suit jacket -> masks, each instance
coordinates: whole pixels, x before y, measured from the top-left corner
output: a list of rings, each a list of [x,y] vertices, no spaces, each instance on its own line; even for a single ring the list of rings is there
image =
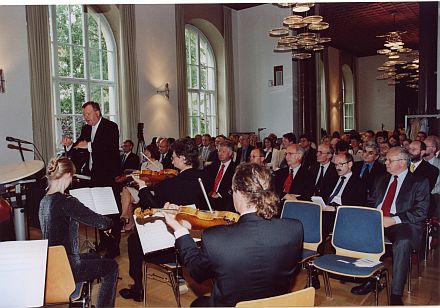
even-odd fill
[[[290,219],[276,219],[266,220],[253,213],[242,215],[238,222],[232,225],[214,227],[204,230],[202,234],[202,245],[200,250],[188,234],[177,239],[175,245],[179,252],[181,259],[193,278],[200,282],[213,277],[213,288],[210,299],[211,306],[234,306],[237,302],[280,295],[289,292],[302,251],[303,241],[303,226],[298,220]]]
[[[139,156],[135,154],[132,152],[131,151],[125,160],[124,164],[122,166],[122,171],[124,171],[126,169],[133,169],[138,170],[140,166],[140,161]],[[122,155],[121,158],[122,160]]]
[[[366,170],[363,175],[362,180],[365,182],[368,193],[372,188],[376,178],[385,174],[386,174],[386,167],[377,160],[375,160],[371,169],[369,172]],[[355,174],[359,179],[364,163],[364,161],[359,161],[354,163],[352,170],[353,174]]]
[[[331,161],[325,173],[322,181],[319,186],[315,183],[317,178],[320,171],[320,163],[317,163],[311,166],[309,173],[313,184],[314,190],[314,195],[322,197],[324,201],[328,199],[334,188],[337,182],[339,177],[336,171],[335,165]]]
[[[163,167],[163,169],[173,169],[174,167],[174,165],[172,163],[172,152],[170,149],[166,154],[162,161],[159,161],[162,163]]]
[[[247,150],[245,154],[245,162],[249,162],[251,150],[252,151],[255,148],[251,145],[248,145]],[[237,150],[237,154],[235,163],[237,164],[241,163],[242,152],[243,148],[238,148]]]
[[[301,196],[297,199],[304,200],[310,200],[312,195],[313,195],[314,183],[310,176],[308,172],[305,168],[301,166],[295,175],[290,188],[289,193],[299,195]],[[283,192],[284,187],[284,183],[286,179],[289,174],[289,168],[284,168],[276,171],[274,185],[275,183],[275,190],[281,199],[286,193]]]
[[[217,190],[221,197],[222,198],[213,198],[209,197],[211,204],[215,210],[225,210],[235,212],[232,196],[232,179],[235,172],[236,165],[232,160],[225,172]],[[205,168],[205,182],[204,182],[207,193],[211,192],[213,188],[217,174],[220,168],[221,162],[217,161]]]
[[[437,178],[437,180],[435,186],[433,190],[431,190],[431,194],[440,194],[440,174]],[[433,166],[440,170],[440,159],[436,157],[433,157]]]
[[[92,186],[112,186],[114,183],[114,178],[121,173],[121,165],[119,147],[119,132],[117,124],[105,118],[101,118],[101,121],[96,131],[94,139],[91,144],[92,152],[91,154],[93,163],[91,172],[92,182]],[[91,136],[92,126],[88,125],[84,125],[81,130],[81,133],[77,141],[73,146],[74,146],[80,141],[86,140],[84,141],[91,142]]]
[[[396,212],[395,216],[397,216],[401,219],[402,223],[409,223],[416,227],[420,231],[422,230],[427,214],[429,206],[429,183],[428,179],[412,174],[409,171],[403,182],[396,199]],[[376,207],[383,202],[391,175],[387,173],[387,174],[377,179],[368,200],[368,205],[372,207]]]
[[[198,179],[203,177],[202,171],[191,168],[179,173],[179,175],[175,177],[167,179],[157,184],[153,187],[154,191],[154,198],[149,187],[144,188],[139,191],[140,204],[141,208],[145,209],[150,207],[153,208],[157,207],[162,208],[167,201],[178,205],[186,205],[195,204],[198,209],[206,210],[208,207],[204,198]]]
[[[414,174],[419,176],[428,178],[429,182],[430,191],[432,191],[434,188],[436,184],[439,173],[439,169],[422,159],[422,160],[418,167],[415,169]]]
[[[360,178],[356,176],[352,173],[342,193],[341,198],[342,205],[365,206],[367,201],[367,193],[365,183]],[[324,199],[327,205],[331,201],[328,199]],[[330,192],[331,194],[337,184],[337,182]],[[339,181],[339,176],[338,179]]]
[[[208,156],[207,161],[210,162],[218,162],[219,160],[218,155],[218,151],[216,148],[215,150],[211,151]]]
[[[311,166],[315,164],[317,162],[316,157],[316,149],[310,147],[305,153],[305,154],[302,161],[302,166],[307,170],[309,170]]]

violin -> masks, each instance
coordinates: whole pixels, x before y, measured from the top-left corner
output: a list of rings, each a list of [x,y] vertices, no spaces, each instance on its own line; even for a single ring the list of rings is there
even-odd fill
[[[174,177],[178,175],[178,171],[174,169],[164,169],[160,171],[144,170],[140,171],[136,171],[130,174],[121,176],[117,176],[114,181],[118,183],[123,183],[129,180],[130,177],[135,176],[139,176],[139,178],[147,183],[154,184],[156,184],[168,178]]]
[[[139,224],[143,224],[147,222],[151,222],[151,216],[159,212],[166,212],[175,213],[175,219],[188,229],[193,230],[203,230],[213,226],[233,224],[239,220],[240,216],[239,214],[227,211],[204,211],[187,207],[181,207],[177,210],[171,209],[147,209],[143,211],[141,208],[137,208],[134,213],[136,216],[136,220]]]

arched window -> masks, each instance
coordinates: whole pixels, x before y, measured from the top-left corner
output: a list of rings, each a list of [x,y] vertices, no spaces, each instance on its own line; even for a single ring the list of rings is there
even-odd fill
[[[208,133],[213,136],[217,135],[217,76],[216,63],[212,47],[203,33],[195,27],[191,25],[185,25],[185,32],[186,55],[187,71],[188,119],[188,134],[191,136],[198,134]]]
[[[119,111],[117,81],[117,60],[115,40],[111,28],[104,16],[96,13],[88,6],[76,5],[57,5],[49,7],[53,90],[53,114],[56,140],[61,140],[62,135],[70,135],[74,141],[79,136],[81,128],[84,123],[82,113],[82,104],[87,101],[95,101],[100,104],[103,116],[119,124]]]
[[[343,115],[343,131],[349,131],[355,129],[355,115],[354,92],[354,88],[353,75],[351,70],[348,65],[344,64],[342,67],[342,93]]]

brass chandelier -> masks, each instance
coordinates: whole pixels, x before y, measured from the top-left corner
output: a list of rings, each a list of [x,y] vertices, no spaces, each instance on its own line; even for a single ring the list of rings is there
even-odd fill
[[[329,24],[323,21],[323,17],[319,15],[311,15],[307,16],[307,12],[314,6],[314,3],[305,3],[279,3],[275,5],[281,8],[286,8],[291,9],[292,14],[284,18],[282,27],[275,28],[269,31],[269,36],[278,38],[277,44],[274,49],[274,52],[292,52],[292,59],[297,60],[302,60],[311,58],[313,52],[321,52],[325,47],[323,44],[330,42],[332,38],[326,37],[321,37],[319,31],[329,28]],[[302,13],[305,15],[300,15]]]

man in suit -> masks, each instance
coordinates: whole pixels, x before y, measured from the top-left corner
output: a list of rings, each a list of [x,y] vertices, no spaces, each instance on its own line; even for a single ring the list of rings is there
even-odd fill
[[[279,211],[278,199],[276,193],[271,190],[271,178],[270,171],[264,167],[253,164],[241,164],[237,168],[233,183],[233,196],[235,209],[242,215],[236,224],[213,227],[205,230],[202,236],[202,247],[198,247],[185,228],[170,215],[165,214],[166,223],[173,229],[176,240],[175,244],[184,266],[188,269],[190,274],[196,281],[201,282],[209,278],[213,278],[213,289],[209,297],[203,296],[196,299],[190,306],[195,307],[205,307],[210,306],[233,307],[239,302],[284,294],[290,292],[291,284],[302,252],[303,236],[303,229],[301,224],[298,220],[290,219],[278,219],[274,217]]]
[[[281,199],[288,200],[293,200],[297,199],[302,200],[310,200],[313,193],[313,179],[310,177],[308,172],[301,164],[304,154],[304,149],[296,144],[290,144],[286,150],[286,159],[288,168],[279,169],[275,173],[275,177],[274,182],[276,191]]]
[[[409,152],[411,156],[411,162],[409,168],[410,172],[420,176],[428,178],[431,192],[434,188],[439,174],[439,169],[438,169],[423,159],[425,155],[426,151],[426,144],[422,141],[414,140],[409,146]]]
[[[250,162],[253,163],[254,163],[260,166],[266,166],[265,157],[265,152],[260,148],[255,148],[251,151],[250,158]]]
[[[286,156],[286,151],[287,147],[291,144],[295,144],[296,142],[296,137],[294,133],[287,133],[283,135],[282,140],[281,148],[279,152],[278,153],[279,156],[278,159],[280,162],[279,169],[285,168],[289,165],[287,165]]]
[[[91,176],[91,187],[104,187],[108,186],[112,187],[115,198],[120,208],[120,192],[115,182],[115,177],[121,174],[121,166],[119,150],[119,132],[117,124],[102,117],[99,104],[93,101],[89,101],[82,105],[84,119],[87,124],[82,127],[80,135],[70,151],[74,151],[78,149],[87,150],[89,153],[89,160],[88,164]],[[112,258],[119,255],[119,246],[121,225],[118,212],[118,214],[108,215],[113,221],[112,236],[110,237],[100,231],[100,244],[98,249],[107,249],[107,256]]]
[[[316,196],[319,196],[323,198],[323,200],[327,200],[329,197],[338,180],[338,176],[335,165],[331,161],[333,157],[333,150],[329,144],[320,144],[317,151],[316,155],[317,159],[317,163],[311,166],[310,173],[311,178],[314,179],[314,190],[313,194]]]
[[[385,165],[381,164],[378,160],[379,156],[379,148],[377,144],[370,142],[365,145],[362,154],[363,161],[355,162],[352,169],[353,173],[354,174],[365,182],[367,191],[367,195],[371,190],[373,185],[376,178],[386,173]]]
[[[203,169],[205,164],[205,162],[207,162],[209,155],[213,150],[210,145],[211,140],[211,136],[208,134],[204,134],[202,137],[202,143],[200,148],[199,149],[199,156],[200,164],[199,169]]]
[[[234,211],[231,188],[232,182],[232,178],[234,174],[236,165],[232,160],[233,150],[233,144],[229,141],[224,141],[220,143],[218,150],[218,155],[219,161],[212,164],[205,169],[205,177],[206,181],[205,186],[208,193],[210,203],[215,210],[219,210]]]
[[[437,140],[434,136],[429,136],[425,139],[426,149],[424,159],[433,166],[440,170],[440,159],[436,157],[436,152],[439,146]],[[440,217],[440,174],[437,178],[436,183],[434,187],[431,191],[431,196],[430,209],[428,217],[437,216],[435,217]]]
[[[215,139],[215,149],[209,153],[209,155],[206,163],[205,164],[206,167],[214,162],[218,162],[219,161],[218,154],[218,149],[221,142],[226,140],[226,137],[223,135],[218,135]]]
[[[170,147],[169,142],[167,138],[164,138],[160,140],[158,148],[159,148],[160,155],[159,162],[162,163],[164,169],[171,169],[173,168],[172,159],[172,151],[170,151]]]
[[[385,235],[392,243],[393,260],[391,292],[390,301],[391,305],[403,305],[402,297],[406,280],[408,275],[409,263],[412,249],[417,249],[420,245],[424,222],[426,218],[429,205],[429,182],[427,178],[423,178],[409,172],[408,168],[410,161],[410,155],[406,149],[399,147],[392,147],[387,154],[385,163],[388,174],[381,177],[375,182],[371,195],[368,201],[368,205],[375,207],[383,211],[383,221],[385,229]],[[375,286],[374,282],[369,281],[361,286],[354,287],[351,291],[353,294],[362,295],[366,294],[374,290]]]
[[[133,153],[132,150],[134,146],[134,143],[129,139],[128,139],[123,142],[123,147],[122,145],[123,152],[121,156],[121,167],[122,171],[126,170],[127,169],[133,169],[138,170],[140,166],[140,163],[139,156]]]
[[[241,134],[243,135],[240,135],[239,140],[241,146],[237,151],[236,161],[235,161],[237,164],[242,163],[250,161],[249,160],[250,153],[254,147],[253,146],[249,144],[249,135],[245,134]]]
[[[300,136],[299,141],[299,145],[304,149],[305,153],[302,162],[302,166],[307,170],[309,170],[311,166],[315,164],[317,160],[316,153],[316,149],[315,149],[311,147],[311,142],[312,144],[310,137],[306,134],[304,134]]]

